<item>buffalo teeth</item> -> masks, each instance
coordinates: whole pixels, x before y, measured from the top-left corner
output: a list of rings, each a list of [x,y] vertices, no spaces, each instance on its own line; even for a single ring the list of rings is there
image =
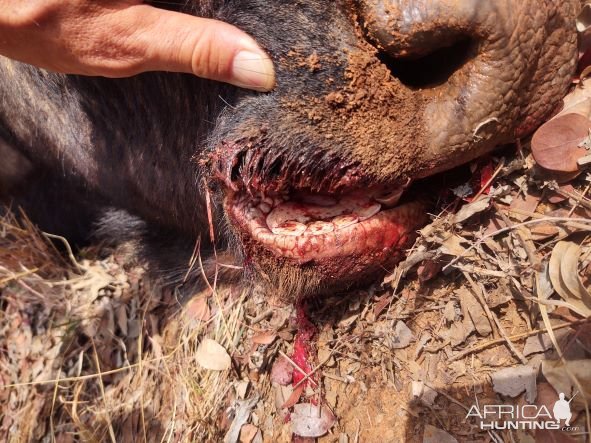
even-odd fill
[[[247,216],[252,219],[258,218],[263,216],[263,212],[257,207],[250,207],[247,212]]]
[[[268,214],[271,211],[272,207],[272,206],[268,204],[263,202],[258,207],[264,214]]]
[[[373,204],[368,204],[367,206],[356,209],[355,213],[359,216],[359,220],[362,221],[367,219],[378,213],[381,209],[381,204],[377,203]]]
[[[344,216],[339,216],[333,219],[332,222],[337,230],[343,229],[359,222],[359,218],[355,215],[342,215]]]
[[[272,234],[279,235],[300,236],[306,231],[307,227],[305,224],[293,221],[288,221],[277,227],[271,228]]]
[[[304,235],[308,236],[309,235],[321,235],[329,233],[333,231],[335,227],[332,223],[317,221],[308,225]]]
[[[274,208],[267,216],[266,220],[268,227],[272,230],[284,226],[285,223],[292,221],[296,221],[303,224],[311,220],[311,218],[299,210],[299,206],[295,205],[296,204],[285,203]]]
[[[404,191],[403,187],[387,193],[378,194],[378,195],[374,197],[374,200],[388,207],[391,207],[397,204],[401,197]]]

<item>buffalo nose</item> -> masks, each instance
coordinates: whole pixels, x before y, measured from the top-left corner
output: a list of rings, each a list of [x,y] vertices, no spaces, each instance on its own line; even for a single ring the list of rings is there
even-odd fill
[[[454,74],[479,55],[483,41],[490,37],[490,25],[494,23],[493,11],[488,11],[488,16],[483,14],[488,1],[468,0],[358,0],[358,17],[366,38],[378,51],[378,56],[390,69],[393,75],[406,85],[413,88],[428,88],[444,84]],[[483,18],[487,23],[483,26]]]

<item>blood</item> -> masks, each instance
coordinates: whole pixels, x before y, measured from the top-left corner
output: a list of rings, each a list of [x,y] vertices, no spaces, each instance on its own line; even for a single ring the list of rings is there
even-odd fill
[[[489,181],[494,173],[494,168],[492,163],[489,159],[486,164],[482,168],[480,171],[480,188],[486,186]],[[490,182],[487,187],[483,191],[484,194],[489,194],[492,185]]]
[[[296,306],[296,318],[297,332],[295,338],[291,359],[308,375],[313,369],[311,362],[313,359],[314,352],[313,340],[317,333],[317,329],[307,317],[307,303],[301,300]],[[296,369],[293,375],[293,385],[295,386],[304,379],[305,375]],[[314,374],[301,384],[307,386],[311,379],[315,384],[317,383],[316,376]]]

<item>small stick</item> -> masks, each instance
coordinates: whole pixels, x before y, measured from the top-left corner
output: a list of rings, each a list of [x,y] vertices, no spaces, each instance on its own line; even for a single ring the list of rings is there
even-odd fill
[[[568,215],[570,217],[572,216],[574,212],[586,197],[586,195],[591,187],[590,183],[584,190],[582,195],[578,198],[577,198],[575,203],[569,212]]]
[[[255,325],[259,323],[263,320],[272,315],[274,311],[271,307],[265,311],[255,317],[249,317],[250,322],[251,326]]]
[[[299,381],[296,385],[293,386],[294,390],[296,388],[305,381],[307,380],[319,369],[331,358],[334,352],[334,350],[332,350],[326,358],[320,363],[315,367],[312,369],[310,373],[305,375],[303,379]]]
[[[470,354],[479,352],[492,346],[504,343],[506,339],[500,338],[473,347],[460,352],[450,357],[448,361],[455,361],[461,359]],[[529,337],[547,332],[548,328],[543,328],[511,336],[509,338],[514,341],[521,340]],[[568,327],[576,326],[580,324],[591,322],[591,318],[587,318],[567,323],[563,323],[552,327],[552,329],[556,331]]]
[[[308,375],[302,368],[283,352],[279,350],[279,354],[284,357],[287,361],[291,363],[295,369],[296,369],[302,374],[305,376],[309,376]],[[318,386],[316,382],[312,379],[309,380],[316,386]]]

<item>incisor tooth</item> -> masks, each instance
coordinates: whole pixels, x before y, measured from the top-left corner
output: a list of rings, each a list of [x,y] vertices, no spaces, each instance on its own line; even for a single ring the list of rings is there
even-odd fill
[[[311,235],[321,235],[326,234],[331,232],[336,228],[332,223],[317,221],[308,225],[304,235],[308,236]]]
[[[272,228],[271,231],[276,235],[282,235],[297,236],[301,235],[306,231],[307,227],[305,224],[293,221],[287,221],[280,226]]]
[[[395,190],[388,193],[384,193],[376,195],[374,198],[375,201],[383,204],[388,207],[391,207],[397,204],[401,197],[404,191],[404,188],[400,188]]]
[[[356,209],[355,214],[359,216],[360,221],[366,220],[379,212],[381,208],[381,204],[377,203],[373,203],[375,204],[368,204],[367,206]]]
[[[293,221],[303,223],[310,221],[310,218],[307,214],[303,213],[298,205],[288,203],[284,203],[272,209],[272,210],[267,216],[266,220],[268,227],[272,230],[275,228],[282,227],[286,222]]]
[[[343,215],[345,216],[340,216],[336,217],[332,220],[332,224],[334,225],[337,230],[346,228],[347,227],[357,223],[360,219],[356,216],[352,215]]]
[[[252,219],[262,217],[263,215],[262,211],[257,207],[252,207],[247,210],[247,216]]]

